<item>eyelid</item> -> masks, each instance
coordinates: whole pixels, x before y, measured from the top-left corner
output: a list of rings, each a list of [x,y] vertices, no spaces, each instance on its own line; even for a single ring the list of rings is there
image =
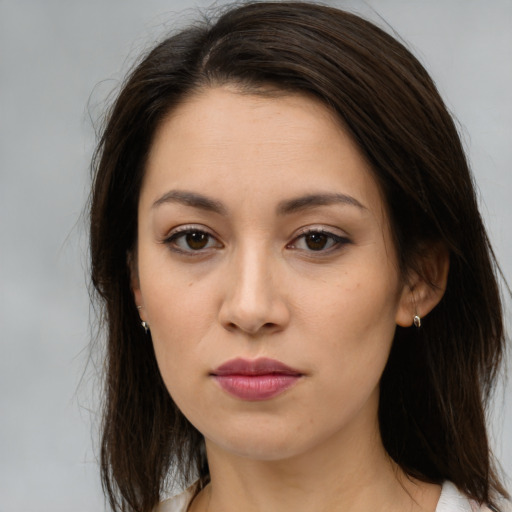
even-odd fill
[[[333,226],[327,225],[309,225],[303,227],[299,229],[294,237],[295,238],[305,234],[312,233],[323,233],[327,235],[332,235],[336,237],[344,238],[349,239],[349,235],[344,231],[339,228]]]
[[[209,228],[201,224],[185,224],[176,227],[166,234],[161,243],[167,245],[171,250],[175,252],[192,256],[199,256],[212,249],[217,249],[225,247],[218,236]],[[286,245],[286,248],[299,250],[305,252],[316,253],[319,255],[332,252],[352,242],[348,235],[338,228],[332,226],[318,225],[310,225],[299,229],[293,237],[292,241]],[[199,249],[184,249],[173,243],[182,236],[194,232],[203,233],[212,238],[216,243],[214,247],[207,247]],[[310,234],[316,233],[322,234],[330,238],[335,243],[326,249],[304,249],[296,247],[298,240]]]
[[[352,242],[349,236],[338,228],[335,228],[331,226],[306,226],[308,227],[301,228],[288,245],[287,243],[287,248],[295,249],[314,254],[316,253],[318,256],[335,251]],[[331,238],[335,242],[334,245],[326,249],[314,250],[300,249],[296,247],[297,241],[307,235],[314,233],[319,233]]]
[[[163,238],[167,239],[179,233],[191,231],[201,231],[205,232],[214,236],[211,229],[204,225],[200,224],[190,223],[192,224],[182,224],[172,228],[167,233]]]
[[[201,224],[184,224],[176,227],[166,234],[161,242],[169,247],[172,251],[183,254],[194,256],[199,256],[203,254],[207,251],[214,248],[222,248],[223,245],[218,236],[212,232],[212,230]],[[207,247],[203,249],[193,250],[194,249],[185,250],[176,246],[172,246],[173,242],[182,236],[192,232],[199,232],[204,233],[216,241],[218,245],[215,247]]]

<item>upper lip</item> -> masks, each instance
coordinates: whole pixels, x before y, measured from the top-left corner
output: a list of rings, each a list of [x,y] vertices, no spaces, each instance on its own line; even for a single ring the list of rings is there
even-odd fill
[[[253,360],[249,360],[241,358],[237,358],[228,361],[222,364],[212,372],[212,375],[218,376],[235,375],[255,375],[253,376],[271,374],[294,375],[299,376],[303,374],[300,371],[290,367],[279,361],[267,358],[260,358]]]

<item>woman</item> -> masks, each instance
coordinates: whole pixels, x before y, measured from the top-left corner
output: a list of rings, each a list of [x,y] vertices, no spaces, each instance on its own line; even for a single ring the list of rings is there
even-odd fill
[[[158,511],[270,511],[365,510],[431,511],[504,509],[501,498],[508,496],[493,467],[485,429],[485,409],[504,350],[501,306],[492,253],[476,204],[470,173],[454,124],[426,71],[401,44],[368,22],[338,9],[305,3],[249,3],[229,9],[212,24],[195,25],[162,42],[145,57],[127,79],[111,111],[97,151],[91,211],[92,280],[104,307],[108,335],[101,474],[113,510],[152,511],[172,484],[191,485],[186,492],[159,505]]]

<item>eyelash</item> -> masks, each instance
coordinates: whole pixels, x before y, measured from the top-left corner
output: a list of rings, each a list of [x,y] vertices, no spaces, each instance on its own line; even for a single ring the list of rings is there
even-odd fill
[[[319,235],[323,236],[332,241],[332,245],[326,249],[322,248],[315,250],[310,248],[309,249],[301,249],[307,252],[316,253],[329,253],[338,249],[340,249],[351,242],[349,238],[345,236],[337,235],[327,230],[320,228],[308,228],[300,233],[291,243],[287,245],[287,248],[296,248],[297,242],[299,240],[305,240],[307,236],[314,235]]]
[[[188,248],[188,249],[179,247],[176,243],[178,240],[183,239],[188,235],[198,234],[201,235],[205,235],[208,237],[207,244],[208,245],[212,239],[216,241],[216,237],[206,230],[199,227],[191,226],[183,226],[178,228],[162,242],[170,247],[170,249],[176,252],[190,256],[198,256],[204,254],[204,251],[212,248],[212,247],[206,247],[198,249]],[[221,249],[222,244],[218,242]],[[220,247],[213,247],[218,249]]]
[[[214,248],[222,248],[223,246],[214,236],[206,230],[199,227],[189,226],[183,226],[174,231],[171,235],[166,238],[163,243],[169,246],[172,251],[191,256],[198,256],[203,255],[205,251]],[[286,248],[297,249],[306,252],[324,254],[332,252],[350,243],[350,239],[344,236],[340,236],[321,228],[311,228],[301,232],[293,241],[286,245]],[[327,238],[332,244],[326,249],[322,247],[318,249],[303,249],[297,248],[297,241],[306,239],[306,237],[313,235],[320,235]],[[188,235],[199,235],[208,237],[205,247],[194,249],[187,244],[188,248],[179,247],[176,242],[181,239],[183,239]],[[216,245],[208,247],[212,239],[217,241]]]

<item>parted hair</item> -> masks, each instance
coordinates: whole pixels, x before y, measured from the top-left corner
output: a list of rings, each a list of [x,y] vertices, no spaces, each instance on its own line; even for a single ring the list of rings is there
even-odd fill
[[[229,84],[254,94],[268,94],[268,90],[312,95],[332,110],[369,162],[386,201],[401,272],[421,272],[421,255],[435,243],[449,252],[450,268],[444,297],[418,329],[397,327],[391,353],[380,383],[379,423],[383,442],[388,454],[408,475],[436,484],[448,479],[474,499],[492,504],[497,496],[506,494],[495,470],[486,432],[486,412],[505,347],[502,310],[495,261],[477,205],[473,181],[456,127],[426,70],[404,45],[373,24],[353,14],[327,6],[301,2],[243,2],[173,34],[146,53],[129,74],[109,110],[92,163],[93,181],[90,209],[90,241],[92,281],[106,334],[104,393],[101,451],[102,482],[113,511],[150,512],[171,480],[184,484],[197,476],[203,484],[209,477],[202,436],[184,417],[171,398],[160,376],[151,342],[142,330],[130,286],[129,258],[137,243],[137,206],[149,148],[160,123],[185,98],[205,88]]]

